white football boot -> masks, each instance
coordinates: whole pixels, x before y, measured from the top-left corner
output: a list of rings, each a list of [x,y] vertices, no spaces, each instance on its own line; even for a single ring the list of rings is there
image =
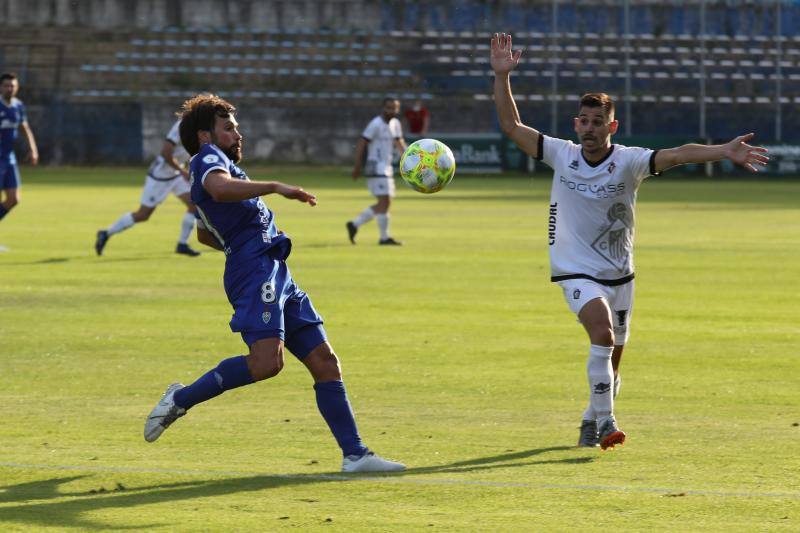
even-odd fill
[[[161,399],[150,413],[146,420],[144,428],[144,437],[147,442],[153,442],[158,439],[165,429],[168,427],[178,418],[185,415],[186,410],[176,405],[173,400],[174,393],[185,386],[180,383],[172,383],[166,390]]]
[[[348,473],[363,472],[396,472],[405,470],[406,466],[404,464],[387,460],[377,455],[372,451],[368,451],[364,456],[347,456],[343,459],[342,472]]]

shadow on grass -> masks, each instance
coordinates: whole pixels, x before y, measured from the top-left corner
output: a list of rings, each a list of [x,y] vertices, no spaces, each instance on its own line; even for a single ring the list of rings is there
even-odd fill
[[[85,517],[86,513],[119,508],[128,509],[139,506],[245,493],[297,485],[355,481],[366,478],[372,480],[381,474],[349,475],[338,473],[327,474],[261,475],[173,483],[127,488],[119,483],[112,489],[103,488],[81,492],[59,491],[59,486],[88,476],[61,477],[9,486],[0,487],[0,520],[22,523],[35,528],[56,526],[78,528],[86,530],[127,529],[149,529],[157,527],[175,527],[167,515],[153,515],[154,521],[147,524],[124,526],[93,521]],[[427,467],[412,468],[402,473],[381,475],[381,477],[397,478],[409,475],[420,475],[442,473],[469,473],[498,468],[514,468],[544,464],[580,464],[595,461],[593,455],[559,459],[533,459],[543,454],[575,449],[571,447],[561,446],[527,450]],[[46,501],[65,498],[71,498],[66,501]],[[1,505],[7,503],[19,503],[15,506]],[[147,517],[143,512],[140,517]]]
[[[73,262],[90,263],[101,263],[132,262],[151,261],[155,259],[170,257],[172,254],[168,252],[161,252],[159,253],[152,253],[134,256],[112,257],[104,257],[100,258],[94,255],[84,255],[68,257],[54,257],[28,261],[20,261],[0,262],[4,266],[54,265]]]

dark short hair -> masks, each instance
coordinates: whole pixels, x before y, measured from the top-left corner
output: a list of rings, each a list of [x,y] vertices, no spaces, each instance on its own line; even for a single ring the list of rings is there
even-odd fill
[[[586,107],[595,108],[599,107],[603,109],[604,113],[608,118],[613,119],[615,111],[615,106],[613,101],[609,95],[605,93],[587,93],[582,96],[580,102],[580,107]]]
[[[383,99],[382,106],[385,106],[387,103],[397,101],[399,102],[399,99],[395,97],[388,96]]]
[[[204,93],[199,94],[184,102],[178,116],[182,119],[179,127],[181,142],[189,154],[193,156],[199,152],[199,141],[196,134],[200,131],[211,131],[214,126],[215,117],[228,118],[237,111],[234,106],[225,100],[213,94]]]
[[[18,77],[16,73],[12,72],[7,72],[0,74],[0,83],[4,82],[6,80],[13,80],[18,79]]]

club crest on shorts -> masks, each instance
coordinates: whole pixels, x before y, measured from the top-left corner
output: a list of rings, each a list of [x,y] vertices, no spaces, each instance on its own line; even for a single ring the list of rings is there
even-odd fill
[[[573,292],[573,299],[577,300],[580,299],[581,294],[581,290],[579,289],[575,289]]]
[[[269,323],[271,319],[271,313],[267,311],[264,311],[262,315],[262,319],[265,324],[269,324]]]

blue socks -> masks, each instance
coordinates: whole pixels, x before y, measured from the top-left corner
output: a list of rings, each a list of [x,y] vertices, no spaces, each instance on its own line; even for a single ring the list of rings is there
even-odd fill
[[[0,220],[2,220],[5,215],[10,211],[1,204],[0,205]]]
[[[343,381],[328,381],[314,384],[318,408],[345,456],[353,455],[360,456],[365,454],[368,450],[361,440]],[[229,390],[253,383],[247,364],[245,356],[236,356],[221,361],[216,368],[208,372],[191,384],[175,392],[173,399],[176,405],[187,410],[197,404],[213,398]]]
[[[319,382],[314,385],[318,408],[343,452],[344,456],[355,455],[360,456],[365,454],[368,450],[361,440],[343,382],[339,381]]]
[[[176,392],[173,397],[175,404],[187,410],[195,405],[220,395],[222,392],[250,384],[254,382],[248,368],[245,356],[242,355],[226,359],[220,362],[216,368],[208,372],[188,386]]]

